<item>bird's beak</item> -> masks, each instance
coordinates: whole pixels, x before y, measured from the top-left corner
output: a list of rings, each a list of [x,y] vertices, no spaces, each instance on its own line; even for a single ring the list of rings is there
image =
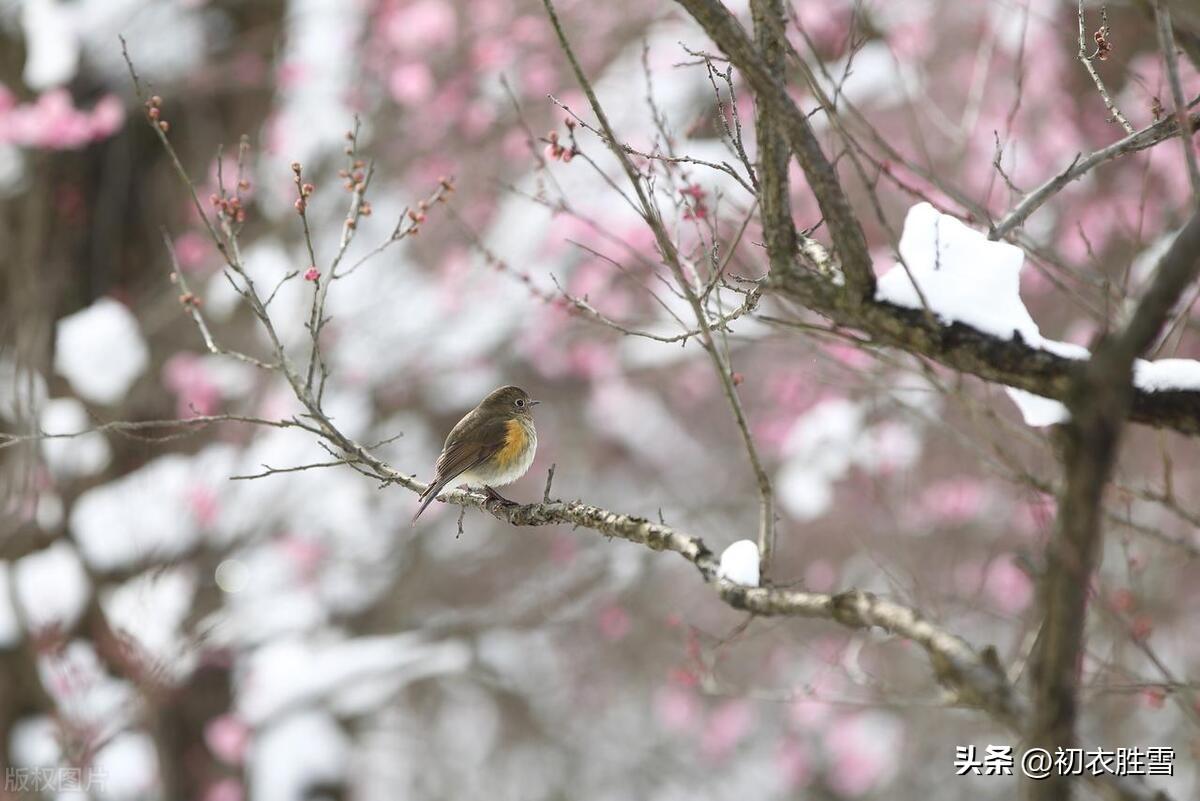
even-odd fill
[[[539,400],[532,400],[532,398],[529,402],[530,407],[531,406],[535,406],[541,403],[541,401]]]

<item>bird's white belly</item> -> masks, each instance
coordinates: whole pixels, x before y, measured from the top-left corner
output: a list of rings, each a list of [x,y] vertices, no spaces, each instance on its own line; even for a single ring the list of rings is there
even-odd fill
[[[500,469],[491,469],[486,465],[481,465],[471,470],[465,471],[453,483],[479,487],[485,485],[493,487],[500,487],[514,482],[526,473],[534,461],[537,444],[536,432],[530,426],[527,430],[530,440],[529,445],[524,455]]]

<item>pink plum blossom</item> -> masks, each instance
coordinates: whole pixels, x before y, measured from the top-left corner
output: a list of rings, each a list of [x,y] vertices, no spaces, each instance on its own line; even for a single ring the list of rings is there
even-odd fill
[[[218,758],[229,765],[240,765],[244,760],[251,737],[251,731],[247,724],[233,714],[224,714],[209,720],[204,729],[204,738],[209,750]]]
[[[10,143],[31,148],[53,150],[74,150],[111,136],[123,126],[125,115],[124,106],[118,98],[112,95],[103,95],[90,112],[77,108],[68,90],[61,88],[51,89],[41,94],[31,103],[18,104],[9,90],[0,84],[0,143]]]
[[[837,580],[838,571],[830,561],[825,559],[816,559],[809,564],[805,570],[804,581],[806,588],[815,592],[826,592],[832,590]]]
[[[736,747],[749,732],[754,721],[754,709],[749,702],[741,699],[734,699],[722,703],[709,714],[705,722],[701,742],[701,749],[706,758],[720,760],[729,757]]]
[[[433,94],[435,84],[433,74],[427,65],[419,61],[396,65],[392,70],[389,77],[388,86],[392,98],[401,105],[414,106],[427,102]]]
[[[597,621],[602,636],[609,641],[616,641],[624,638],[631,631],[632,624],[630,616],[624,608],[612,602],[600,610]]]
[[[210,376],[202,358],[190,352],[180,352],[169,358],[163,367],[163,382],[167,389],[176,395],[176,412],[179,417],[212,415],[218,411],[221,400],[221,394],[219,388]]]
[[[774,761],[776,769],[779,773],[783,786],[791,791],[808,784],[811,779],[812,771],[812,759],[810,749],[799,739],[790,737],[783,740],[776,749],[774,756]]]
[[[197,272],[203,267],[205,263],[216,251],[207,237],[196,231],[187,231],[175,239],[174,246],[180,268],[189,272]]]
[[[988,596],[1001,611],[1007,614],[1018,614],[1027,608],[1033,597],[1033,583],[1029,576],[1010,557],[1002,557],[993,560],[987,567],[984,580],[984,587]]]
[[[968,478],[960,478],[940,481],[932,484],[921,494],[919,502],[920,510],[926,518],[937,524],[953,526],[972,521],[980,514],[987,499],[987,490],[979,480]]]
[[[218,780],[208,785],[205,789],[201,801],[244,801],[245,791],[242,782],[235,778],[227,777]]]
[[[410,4],[386,3],[382,25],[386,35],[393,46],[406,51],[421,51],[446,46],[453,41],[457,28],[455,11],[451,3],[441,0],[420,0]]]
[[[674,685],[667,685],[659,689],[655,694],[653,704],[655,716],[659,724],[664,730],[678,732],[690,729],[699,716],[700,706],[694,691]]]
[[[828,780],[831,787],[842,795],[850,797],[862,796],[889,779],[899,765],[902,751],[902,725],[892,716],[877,711],[841,716],[830,725],[824,744],[830,760]]]
[[[217,492],[211,487],[206,484],[195,484],[188,490],[187,499],[190,511],[198,526],[205,529],[213,526],[217,519],[220,507]]]

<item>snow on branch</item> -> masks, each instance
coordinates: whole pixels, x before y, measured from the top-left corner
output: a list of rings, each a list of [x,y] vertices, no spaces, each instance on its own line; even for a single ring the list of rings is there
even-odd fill
[[[950,215],[941,213],[928,203],[919,203],[908,211],[900,244],[901,262],[890,269],[879,281],[875,300],[913,309],[927,308],[944,324],[962,323],[996,338],[1016,341],[1060,357],[1073,360],[1087,360],[1091,353],[1084,347],[1044,338],[1019,294],[1019,276],[1025,256],[1022,250],[1005,242],[990,241],[984,233],[974,230]],[[1200,391],[1200,361],[1185,359],[1166,359],[1154,362],[1138,359],[1134,367],[1134,385],[1143,392]],[[1069,416],[1063,403],[1041,394],[1010,387],[1006,388],[1029,426],[1042,426],[1064,422]]]

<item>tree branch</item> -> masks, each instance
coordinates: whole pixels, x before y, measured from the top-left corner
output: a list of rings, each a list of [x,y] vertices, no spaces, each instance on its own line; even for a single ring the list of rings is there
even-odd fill
[[[772,543],[774,536],[774,497],[770,478],[761,459],[737,390],[728,353],[722,350],[716,340],[703,299],[689,278],[675,244],[666,229],[645,181],[633,164],[628,153],[622,149],[590,82],[579,63],[561,25],[551,0],[542,1],[561,46],[604,134],[603,139],[621,166],[635,193],[637,211],[652,232],[661,257],[670,270],[682,295],[691,308],[698,325],[699,339],[711,361],[739,432],[757,485],[760,503],[759,542]]]
[[[1166,66],[1166,71],[1174,105],[1174,114],[1181,128],[1180,133],[1193,199],[1193,205],[1200,203],[1200,173],[1192,141],[1192,128],[1189,120],[1182,87],[1175,48],[1175,40],[1169,6],[1162,0],[1156,0],[1155,9],[1156,25],[1159,43]]]
[[[795,227],[792,219],[789,194],[788,164],[790,159],[787,138],[775,109],[756,94],[755,99],[756,120],[755,129],[758,154],[759,197],[762,210],[762,225],[771,271],[779,273],[790,269],[796,249]],[[786,61],[784,21],[782,0],[751,0],[756,45],[769,70],[781,84],[784,80]],[[759,532],[760,574],[766,575],[774,549],[774,525],[762,525]],[[759,492],[764,504],[763,517],[773,515],[770,484]]]
[[[844,192],[834,168],[822,151],[807,116],[794,103],[772,69],[734,17],[718,0],[677,0],[742,73],[756,92],[757,98],[773,109],[792,149],[798,158],[827,226],[853,300],[867,302],[874,296],[875,282],[865,236]]]
[[[855,304],[835,281],[821,274],[829,269],[832,258],[816,241],[802,237],[799,248],[813,271],[795,269],[782,275],[771,275],[766,289],[801,304],[837,324],[864,332],[874,342],[926,357],[953,369],[1064,402],[1068,400],[1072,377],[1080,363],[1031,346],[1019,338],[1001,339],[959,322],[944,326],[921,311],[878,301]],[[1152,426],[1170,428],[1186,434],[1200,434],[1200,392],[1187,390],[1134,391],[1128,419]]]
[[[1083,0],[1079,0],[1077,11],[1079,51],[1077,57],[1088,72],[1113,120],[1117,121],[1127,134],[1134,134],[1134,129],[1112,99],[1111,95],[1095,67],[1094,60],[1099,52],[1088,56]],[[1102,25],[1096,36],[1107,36],[1108,31],[1106,10],[1101,6]]]
[[[1099,343],[1090,359],[1078,366],[1065,399],[1073,417],[1065,426],[1064,469],[1066,474],[1055,533],[1047,547],[1046,570],[1039,584],[1039,602],[1044,616],[1040,646],[1031,663],[1033,709],[1029,737],[1032,746],[1050,750],[1074,747],[1079,677],[1090,581],[1102,546],[1103,495],[1117,455],[1122,427],[1133,403],[1132,370],[1134,361],[1154,343],[1175,304],[1200,270],[1200,212],[1195,213],[1159,263],[1152,283],[1125,329]],[[1070,798],[1072,783],[1070,776],[1054,775],[1028,784],[1033,801]]]
[[[989,237],[994,240],[1002,239],[1025,222],[1029,216],[1070,183],[1080,178],[1101,164],[1127,154],[1150,148],[1177,134],[1180,129],[1178,116],[1172,116],[1148,126],[1086,156],[1078,155],[1062,170],[1029,193],[1006,215],[992,227]],[[1200,121],[1200,115],[1193,115],[1189,118],[1193,129]]]

